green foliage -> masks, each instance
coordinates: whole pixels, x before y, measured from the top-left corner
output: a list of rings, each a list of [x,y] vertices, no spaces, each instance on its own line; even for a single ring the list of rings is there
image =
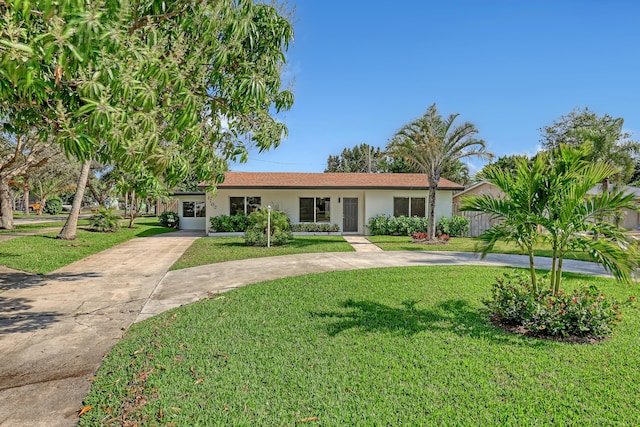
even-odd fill
[[[90,217],[89,222],[89,228],[94,231],[103,232],[116,232],[120,227],[120,221],[121,217],[115,213],[115,208],[106,208],[101,206],[96,214]]]
[[[360,173],[373,173],[380,172],[380,167],[384,158],[384,154],[379,147],[373,147],[367,144],[361,144],[350,148],[345,148],[339,156],[330,155],[327,161],[327,166],[324,173],[335,172]]]
[[[60,214],[62,211],[62,202],[61,198],[57,196],[52,196],[54,197],[49,198],[46,203],[44,208],[44,212],[48,214],[55,215]]]
[[[287,7],[255,0],[202,2],[111,1],[105,2],[32,0],[0,2],[0,117],[10,119],[7,125],[16,135],[34,127],[42,135],[51,135],[67,155],[85,163],[94,160],[111,164],[140,182],[140,171],[153,176],[169,188],[186,179],[206,180],[212,186],[221,179],[228,160],[246,162],[250,145],[262,151],[277,147],[287,133],[287,127],[276,115],[291,108],[295,99],[281,75],[285,72],[286,52],[294,36]],[[60,237],[73,238],[79,208],[76,204]],[[77,201],[82,199],[87,177],[84,169],[79,178]]]
[[[341,227],[337,224],[318,223],[301,223],[297,224],[291,224],[291,232],[339,232]]]
[[[521,155],[515,154],[510,155],[506,155],[498,157],[497,160],[486,165],[475,175],[475,180],[480,181],[485,179],[485,174],[488,169],[496,167],[502,169],[502,170],[511,174],[516,174],[516,165],[520,162],[525,161],[529,162],[530,161],[529,157],[525,154]]]
[[[394,217],[382,214],[371,217],[367,225],[371,234],[374,235],[399,235],[408,236],[420,232],[427,232],[428,223],[428,219],[423,217],[405,217],[407,216]]]
[[[248,246],[260,246],[264,247],[269,244],[272,246],[279,246],[286,245],[293,239],[293,235],[291,231],[286,231],[278,229],[273,231],[270,238],[270,242],[268,242],[266,233],[262,232],[255,228],[248,228],[244,235],[245,244]]]
[[[441,217],[438,222],[436,226],[437,234],[441,234],[448,235],[451,237],[461,237],[468,233],[470,228],[469,220],[465,217],[460,215],[455,215],[450,218],[446,217]]]
[[[562,276],[562,262],[567,253],[580,250],[589,255],[592,260],[601,264],[619,280],[626,282],[631,281],[631,272],[637,268],[638,261],[636,245],[630,235],[610,220],[617,217],[623,209],[638,209],[632,195],[618,189],[593,196],[588,191],[619,170],[608,162],[588,161],[589,150],[583,146],[578,148],[562,145],[557,149],[550,152],[540,152],[531,163],[521,159],[516,161],[516,173],[512,174],[497,167],[489,167],[485,178],[505,193],[506,197],[497,198],[491,195],[471,196],[464,198],[463,210],[486,212],[499,221],[481,236],[483,257],[489,252],[498,240],[516,242],[529,254],[531,281],[535,289],[537,284],[533,254],[533,248],[538,240],[543,239],[549,241],[552,251],[552,263],[550,285],[554,293],[559,290]]]
[[[290,224],[290,220],[284,212],[272,210],[269,217],[269,212],[267,208],[260,208],[249,215],[250,220],[254,223],[245,232],[245,243],[249,246],[267,246],[269,243],[274,246],[286,245],[293,237]],[[269,231],[270,237],[266,236]]]
[[[229,216],[225,215],[221,215],[216,217],[210,217],[210,223],[211,231],[216,232],[244,232],[255,223],[255,219],[250,216],[241,214],[237,215],[233,215]]]
[[[606,178],[618,183],[627,183],[633,179],[634,169],[636,158],[640,151],[640,143],[631,139],[631,135],[623,130],[624,119],[620,117],[616,118],[608,114],[600,116],[588,108],[575,109],[568,114],[553,122],[553,125],[542,127],[543,147],[547,150],[553,150],[563,145],[568,145],[576,148],[583,147],[588,148],[587,161],[592,162],[607,162],[615,165],[618,169],[616,173]]]
[[[546,287],[536,292],[527,276],[515,273],[498,278],[492,288],[492,298],[484,301],[495,321],[506,325],[521,326],[533,334],[553,336],[602,337],[612,334],[621,317],[621,306],[630,304],[633,299],[621,305],[615,298],[609,297],[599,291],[594,285],[577,287],[572,293],[566,293],[561,290],[554,294],[552,290]]]
[[[179,216],[177,212],[171,211],[163,211],[158,217],[160,224],[165,227],[172,228],[179,228]]]

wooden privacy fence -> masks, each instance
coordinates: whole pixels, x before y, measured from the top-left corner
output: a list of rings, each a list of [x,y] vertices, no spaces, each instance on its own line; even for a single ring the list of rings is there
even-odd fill
[[[469,226],[470,224],[469,232],[464,236],[469,237],[476,237],[480,235],[485,231],[491,227],[496,221],[491,219],[490,215],[485,213],[468,211],[460,211],[458,204],[454,204],[453,209],[455,215],[459,215],[463,216],[469,220]]]

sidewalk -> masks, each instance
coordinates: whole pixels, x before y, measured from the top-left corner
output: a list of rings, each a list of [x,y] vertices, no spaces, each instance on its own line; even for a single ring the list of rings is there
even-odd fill
[[[137,238],[91,256],[58,270],[42,279],[6,269],[0,271],[0,284],[5,291],[0,293],[0,352],[2,359],[0,366],[0,426],[71,426],[77,424],[77,412],[91,385],[91,379],[106,354],[136,318],[146,300],[168,269],[200,234],[180,231],[146,238]]]

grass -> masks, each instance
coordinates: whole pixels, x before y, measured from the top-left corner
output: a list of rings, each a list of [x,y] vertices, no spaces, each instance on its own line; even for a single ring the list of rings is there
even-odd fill
[[[269,248],[261,247],[245,246],[243,237],[217,237],[197,239],[171,268],[173,270],[227,261],[262,257],[308,253],[331,252],[346,252],[355,250],[340,236],[295,236],[293,241],[285,246],[278,246]]]
[[[68,241],[56,239],[58,232],[53,232],[15,238],[4,242],[0,242],[0,264],[14,269],[40,274],[45,274],[95,253],[136,237],[141,237],[174,231],[174,230],[160,226],[156,218],[140,218],[136,222],[133,229],[123,228],[114,233],[97,233],[78,228],[77,239],[73,241]]]
[[[367,236],[368,240],[375,244],[385,251],[408,250],[445,251],[475,252],[478,240],[474,238],[456,237],[451,239],[447,244],[437,245],[431,245],[419,243],[413,243],[411,237],[407,236]],[[517,254],[527,254],[514,243],[497,242],[492,252],[494,253]],[[549,244],[542,242],[536,245],[534,252],[536,256],[551,257],[552,251]],[[585,253],[579,252],[574,252],[566,254],[565,259],[572,259],[589,261],[591,260]]]
[[[61,229],[64,225],[64,221],[53,221],[49,222],[20,224],[16,224],[14,230],[0,230],[0,234],[10,234],[19,233],[32,232],[47,228],[59,227]],[[78,220],[78,225],[86,225],[90,222],[85,219]]]
[[[621,325],[611,339],[593,345],[561,343],[508,334],[488,322],[481,303],[493,278],[511,269],[497,268],[436,266],[365,270],[304,276],[252,285],[156,316],[132,327],[104,360],[85,403],[93,408],[79,421],[83,426],[156,425],[189,426],[200,425],[262,426],[307,424],[332,426],[355,425],[504,426],[539,425],[640,425],[640,373],[638,369],[640,317],[639,309],[626,309]],[[580,282],[599,286],[607,293],[623,299],[639,289],[624,288],[609,279],[568,275],[565,284],[568,289]]]

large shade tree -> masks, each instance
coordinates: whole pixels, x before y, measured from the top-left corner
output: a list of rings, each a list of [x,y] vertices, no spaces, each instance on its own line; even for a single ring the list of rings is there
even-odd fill
[[[474,124],[467,122],[457,124],[456,120],[459,114],[452,114],[445,118],[439,114],[434,103],[427,110],[423,116],[401,128],[395,135],[387,147],[387,152],[390,156],[402,159],[422,173],[426,173],[429,183],[428,233],[431,239],[435,238],[435,232],[436,220],[435,215],[437,186],[444,170],[461,159],[471,157],[490,158],[491,154],[486,149],[484,141],[476,138],[478,131]]]
[[[0,115],[18,127],[37,126],[53,136],[66,153],[77,158],[83,165],[69,221],[60,234],[61,238],[74,238],[77,218],[92,158],[135,171],[143,161],[148,169],[168,182],[178,182],[190,174],[214,182],[222,177],[218,170],[227,158],[246,160],[249,146],[255,144],[261,151],[277,146],[286,133],[286,126],[275,118],[278,111],[289,109],[293,102],[292,92],[283,89],[281,74],[285,61],[284,53],[293,37],[292,25],[274,6],[249,0],[189,1],[140,1],[110,0],[103,2],[86,2],[81,0],[31,1],[0,1]]]
[[[462,210],[486,212],[499,221],[480,237],[483,256],[490,252],[497,241],[504,240],[515,242],[529,254],[531,280],[534,291],[538,291],[534,260],[534,243],[543,238],[550,243],[552,251],[552,267],[550,277],[551,290],[556,295],[561,285],[564,256],[572,251],[581,250],[612,273],[617,278],[626,282],[630,281],[632,272],[637,268],[637,253],[633,240],[626,231],[615,224],[614,218],[623,209],[638,209],[632,195],[616,189],[612,191],[595,195],[589,194],[589,190],[595,185],[619,170],[608,162],[592,162],[587,147],[576,148],[562,145],[548,152],[540,152],[532,162],[520,157],[516,162],[515,174],[495,166],[486,169],[485,179],[502,190],[504,198],[491,195],[469,196],[465,198]]]
[[[624,119],[620,117],[614,117],[608,114],[600,116],[588,108],[576,109],[554,121],[552,124],[541,128],[543,149],[548,150],[556,149],[562,144],[574,147],[585,146],[588,152],[586,160],[597,162],[607,162],[617,167],[614,175],[603,179],[603,191],[606,191],[610,179],[619,184],[628,183],[632,180],[637,157],[640,152],[640,143],[632,139],[631,134],[623,130]]]

